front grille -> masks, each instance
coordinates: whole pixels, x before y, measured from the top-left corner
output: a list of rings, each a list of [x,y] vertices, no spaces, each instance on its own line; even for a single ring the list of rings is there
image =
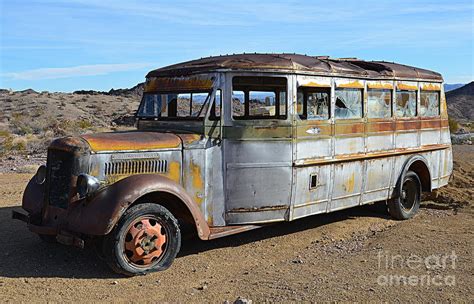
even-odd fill
[[[71,178],[73,174],[74,158],[72,153],[59,150],[49,150],[48,153],[47,165],[48,173],[48,201],[50,205],[62,208],[68,208],[69,197],[71,188]]]
[[[124,161],[117,161],[109,162],[105,163],[104,170],[104,175],[117,175],[130,174],[153,173],[163,173],[167,172],[168,168],[168,164],[166,160],[128,160]]]

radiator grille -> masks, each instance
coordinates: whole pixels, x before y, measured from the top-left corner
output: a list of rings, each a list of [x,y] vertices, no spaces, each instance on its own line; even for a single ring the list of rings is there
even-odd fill
[[[119,161],[109,162],[105,163],[104,172],[105,175],[119,175],[130,174],[153,173],[164,173],[168,171],[168,162],[165,160],[129,160],[127,161]]]
[[[48,194],[48,202],[50,205],[62,208],[67,208],[68,206],[71,183],[71,178],[73,173],[74,157],[71,153],[58,150],[49,150],[48,153],[47,164],[48,176],[47,180]]]

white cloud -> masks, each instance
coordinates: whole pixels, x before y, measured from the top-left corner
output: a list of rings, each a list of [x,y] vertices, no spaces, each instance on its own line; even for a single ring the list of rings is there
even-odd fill
[[[126,63],[124,64],[106,64],[84,65],[71,67],[55,68],[45,68],[35,69],[18,72],[5,73],[4,76],[15,80],[31,80],[52,79],[67,78],[85,76],[90,76],[103,75],[111,73],[135,70],[150,67],[150,63]]]

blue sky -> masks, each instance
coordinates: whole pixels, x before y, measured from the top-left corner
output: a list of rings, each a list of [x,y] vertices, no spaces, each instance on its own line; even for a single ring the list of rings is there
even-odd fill
[[[247,52],[289,52],[336,57],[356,57],[364,59],[393,61],[434,70],[442,73],[447,83],[465,83],[474,79],[474,46],[473,1],[410,1],[406,0],[388,1],[287,1],[222,1],[54,0],[1,0],[0,31],[0,87],[17,90],[32,88],[36,90],[69,91],[84,89],[107,90],[114,88],[130,87],[143,80],[147,70],[183,61],[213,55]]]

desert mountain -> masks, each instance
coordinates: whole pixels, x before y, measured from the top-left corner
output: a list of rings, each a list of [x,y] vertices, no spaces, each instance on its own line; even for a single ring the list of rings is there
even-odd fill
[[[474,121],[474,81],[473,81],[457,89],[447,92],[446,91],[446,96],[448,108],[448,112],[450,117],[460,121]]]

